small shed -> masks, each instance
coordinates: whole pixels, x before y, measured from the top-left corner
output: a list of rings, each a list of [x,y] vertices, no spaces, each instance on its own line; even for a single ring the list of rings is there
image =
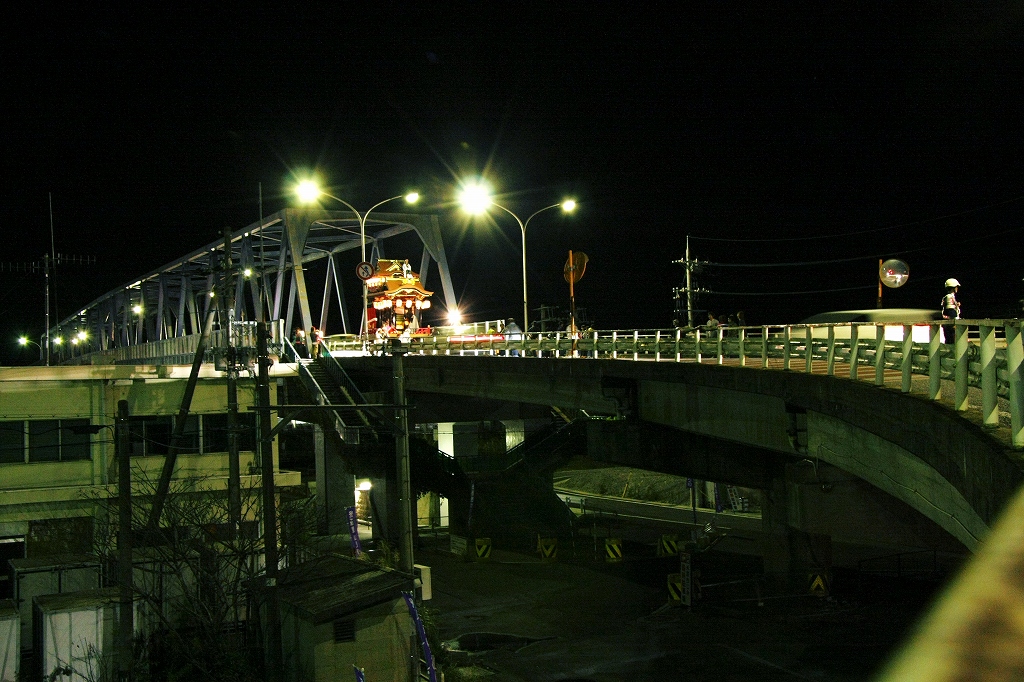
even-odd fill
[[[278,595],[281,608],[283,659],[286,679],[291,681],[351,679],[353,666],[364,669],[367,679],[376,682],[408,682],[413,679],[418,661],[419,643],[415,625],[401,592],[414,592],[414,576],[377,566],[367,561],[339,556],[317,558],[290,568],[280,574]]]
[[[118,609],[119,589],[114,587],[34,597],[33,635],[37,672],[41,679],[48,679],[55,671],[59,671],[61,682],[87,682],[105,677],[113,661]]]
[[[13,580],[13,595],[20,612],[21,644],[26,649],[33,647],[33,599],[38,596],[82,591],[101,587],[101,574],[99,560],[93,555],[70,555],[56,558],[29,559],[31,558],[11,559],[9,563]]]
[[[0,682],[14,682],[18,680],[20,665],[20,615],[14,600],[0,600]]]

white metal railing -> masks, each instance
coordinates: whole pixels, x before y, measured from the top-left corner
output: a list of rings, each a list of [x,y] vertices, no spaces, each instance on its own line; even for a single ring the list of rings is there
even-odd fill
[[[57,361],[62,364],[192,364],[201,334],[193,334],[177,337],[72,355],[60,356]],[[256,322],[232,322],[232,334],[231,345],[238,349],[256,349]],[[214,362],[219,349],[226,348],[225,329],[216,329],[212,331],[203,361]],[[270,323],[271,336],[268,345],[272,353],[283,353],[283,342],[286,338],[283,329],[283,320]]]
[[[926,394],[932,400],[942,399],[943,379],[953,382],[953,404],[958,411],[968,410],[968,388],[980,389],[983,425],[994,428],[999,425],[999,398],[1007,400],[1013,447],[1024,448],[1024,360],[1021,319],[999,320],[957,320],[955,325],[856,323],[776,325],[711,329],[628,330],[522,333],[511,339],[493,331],[498,323],[485,323],[457,330],[439,329],[435,334],[401,339],[407,351],[419,355],[540,357],[574,359],[594,358],[662,362],[691,362],[819,373],[861,380],[865,369],[876,385],[885,385],[886,371],[899,371],[901,391]],[[119,348],[74,359],[80,362],[190,364],[199,338],[195,335]],[[357,336],[325,338],[326,349],[337,354],[381,353],[392,340],[375,340],[367,352]],[[274,346],[280,351],[284,328],[278,323],[273,326]],[[234,336],[241,346],[247,344],[245,330],[239,328]],[[217,330],[210,340],[211,349],[222,345]],[[943,343],[943,326],[950,335],[955,334],[954,343]],[[913,382],[913,376],[928,376],[928,382]]]
[[[416,337],[402,340],[409,353],[423,355],[625,359],[639,361],[708,363],[825,374],[861,380],[865,367],[876,385],[885,385],[886,372],[898,371],[903,393],[925,393],[932,400],[942,399],[942,380],[953,381],[953,404],[959,412],[968,410],[968,388],[980,388],[983,425],[994,428],[999,425],[998,398],[1008,400],[1013,447],[1024,447],[1024,407],[1022,327],[1021,319],[1001,320],[961,320],[945,325],[935,323],[922,325],[865,323],[774,325],[704,329],[581,331],[574,335],[566,332],[527,333],[514,340],[498,334],[468,334]],[[358,341],[326,340],[330,351],[360,351]],[[955,338],[952,343],[943,343],[943,329]],[[927,384],[913,381],[913,376],[928,376]],[[376,343],[370,352],[383,352],[383,343]]]

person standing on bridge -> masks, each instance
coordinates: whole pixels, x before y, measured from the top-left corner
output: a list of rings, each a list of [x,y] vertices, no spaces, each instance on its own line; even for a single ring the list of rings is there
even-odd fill
[[[522,330],[515,321],[514,318],[508,318],[501,332],[508,341],[518,341],[522,340],[523,336]],[[519,349],[512,349],[508,351],[508,356],[519,356],[520,354]]]
[[[708,311],[707,316],[707,321],[705,325],[709,338],[717,338],[721,325],[719,320],[712,311]]]
[[[298,358],[308,358],[308,351],[306,341],[306,336],[304,330],[300,327],[295,329],[293,336],[292,343]]]
[[[323,334],[316,326],[312,326],[309,334],[310,354],[313,359],[319,358],[322,350]]]
[[[955,278],[950,278],[945,281],[946,292],[942,299],[941,306],[941,315],[944,320],[955,320],[960,319],[960,303],[958,299],[959,283]],[[953,343],[955,339],[955,325],[944,325],[943,328],[944,343]]]

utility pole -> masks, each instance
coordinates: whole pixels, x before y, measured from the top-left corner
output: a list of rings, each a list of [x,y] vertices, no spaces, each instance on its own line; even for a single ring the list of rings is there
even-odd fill
[[[687,234],[685,252],[686,270],[686,284],[687,306],[687,326],[694,327],[693,311],[692,280],[692,271],[690,255],[689,238]]]
[[[684,258],[673,261],[673,263],[683,265],[686,271],[685,287],[674,287],[673,292],[676,303],[674,313],[678,322],[679,315],[681,311],[680,300],[680,295],[685,289],[686,299],[687,327],[694,327],[694,297],[695,289],[693,285],[693,273],[702,263],[691,258],[689,243],[689,238],[687,235]]]
[[[413,549],[412,504],[408,423],[408,415],[406,401],[403,357],[406,351],[399,339],[393,339],[391,349],[393,361],[395,414],[396,474],[399,490],[399,498],[398,503],[400,527],[400,541],[399,552],[402,571],[412,574],[414,569]]]
[[[270,392],[269,387],[269,363],[268,342],[269,330],[266,322],[258,322],[257,327],[257,361],[258,365],[257,392],[259,428],[259,450],[262,478],[263,511],[267,617],[267,681],[274,682],[280,681],[282,672],[282,639],[279,603],[277,589],[278,561],[276,499],[272,445]]]
[[[882,302],[883,288],[883,284],[881,276],[881,272],[883,263],[883,259],[879,258],[879,274],[877,286],[877,296],[876,307],[880,310],[883,306]]]
[[[118,515],[119,521],[117,537],[119,601],[119,623],[117,643],[118,678],[121,682],[132,679],[133,661],[133,637],[134,625],[133,602],[133,545],[130,447],[128,402],[120,399],[115,424],[115,453],[118,465]]]
[[[45,309],[44,313],[45,333],[41,340],[45,337],[45,348],[40,344],[40,359],[45,361],[46,366],[51,365],[51,332],[50,328],[51,292],[51,273],[57,264],[65,264],[88,265],[95,264],[96,260],[94,256],[75,256],[57,253],[52,256],[45,252],[39,261],[29,262],[0,262],[0,272],[15,272],[36,273],[40,272],[44,273],[45,292],[44,301]]]
[[[231,228],[224,227],[224,240],[223,273],[221,280],[221,293],[218,297],[222,334],[225,344],[226,377],[227,381],[227,435],[229,476],[228,477],[228,498],[229,520],[232,525],[232,534],[238,530],[241,518],[240,467],[238,437],[237,357],[232,326],[234,311],[234,302],[229,300],[232,291],[231,280]]]

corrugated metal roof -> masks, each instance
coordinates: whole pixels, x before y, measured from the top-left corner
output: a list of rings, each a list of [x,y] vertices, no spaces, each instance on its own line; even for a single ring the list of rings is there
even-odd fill
[[[282,604],[293,607],[301,616],[317,624],[330,621],[401,597],[401,592],[414,590],[413,576],[397,571],[380,567],[366,561],[334,556],[321,558],[295,566],[282,572],[278,580],[280,600]]]
[[[119,589],[115,587],[110,587],[57,594],[38,596],[34,598],[34,602],[42,610],[46,612],[73,611],[92,609],[119,601]]]

